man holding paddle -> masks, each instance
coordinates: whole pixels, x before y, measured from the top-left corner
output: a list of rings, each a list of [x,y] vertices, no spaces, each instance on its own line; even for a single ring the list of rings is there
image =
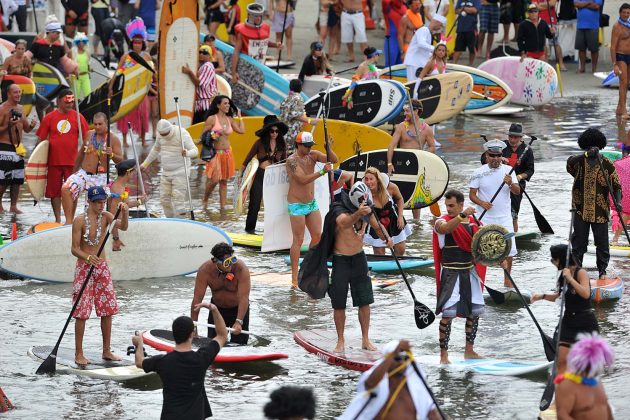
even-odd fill
[[[114,241],[119,239],[118,230],[127,230],[128,224],[128,206],[124,203],[118,204],[122,211],[122,218],[114,221],[114,216],[105,210],[106,203],[108,196],[103,186],[96,186],[88,189],[88,207],[86,212],[74,219],[72,226],[72,245],[71,252],[77,259],[73,287],[73,302],[75,302],[85,280],[89,282],[80,298],[79,303],[73,315],[75,319],[75,362],[79,365],[86,365],[91,362],[84,356],[82,347],[86,321],[90,316],[94,305],[97,314],[101,319],[101,329],[103,337],[103,349],[102,358],[106,360],[119,361],[120,357],[113,354],[110,349],[111,339],[112,316],[118,313],[118,305],[104,248],[99,256],[99,248],[108,235],[103,235],[113,220],[111,231]],[[92,276],[87,275],[93,265]]]
[[[482,289],[487,267],[473,262],[471,246],[473,237],[480,227],[474,220],[475,209],[471,207],[464,208],[464,196],[460,191],[450,190],[445,193],[445,204],[448,214],[436,220],[433,235],[433,245],[437,290],[437,303],[436,314],[443,313],[439,328],[440,363],[445,364],[450,363],[448,357],[448,347],[450,336],[452,320],[456,317],[466,317],[466,345],[464,355],[466,359],[481,358],[473,349],[480,315],[484,313],[484,304]]]
[[[484,144],[488,163],[481,166],[471,175],[469,196],[470,200],[477,205],[476,211],[481,213],[479,220],[485,215],[485,224],[497,224],[502,226],[511,233],[515,230],[512,220],[511,203],[510,194],[520,194],[521,190],[516,176],[510,166],[502,163],[503,151],[506,147],[505,142],[495,139]],[[506,259],[507,271],[511,272],[512,261],[517,252],[515,240],[511,238],[512,244],[511,251]],[[504,275],[504,287],[512,287],[510,280]]]

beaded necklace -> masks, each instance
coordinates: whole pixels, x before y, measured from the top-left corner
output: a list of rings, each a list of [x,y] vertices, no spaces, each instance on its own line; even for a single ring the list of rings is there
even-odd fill
[[[100,242],[102,231],[102,225],[103,211],[97,217],[97,222],[96,235],[94,240],[89,239],[89,235],[91,228],[90,219],[87,213],[85,215],[85,232],[83,236],[84,241],[90,246],[97,246]]]

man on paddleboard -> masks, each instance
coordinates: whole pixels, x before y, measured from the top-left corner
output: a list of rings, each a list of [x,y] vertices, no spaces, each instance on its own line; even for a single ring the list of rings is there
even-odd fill
[[[508,140],[504,141],[507,147],[502,152],[502,163],[515,168],[514,172],[516,175],[521,191],[525,191],[526,182],[529,182],[535,171],[533,151],[522,141],[523,137],[522,125],[517,123],[512,123],[508,132]],[[514,233],[518,231],[518,217],[523,194],[514,194],[510,193],[511,205],[511,209],[514,229]],[[481,157],[481,164],[487,164],[486,152]]]
[[[610,50],[611,60],[614,64],[613,71],[619,78],[619,86],[628,86],[628,74],[630,62],[630,4],[624,2],[620,7],[618,21],[614,24],[612,28]],[[616,114],[624,119],[629,117],[626,106],[627,90],[619,88],[619,96]]]
[[[106,173],[109,157],[116,163],[123,161],[123,154],[120,141],[116,135],[111,133],[108,146],[108,133],[107,116],[101,112],[97,112],[93,118],[94,129],[87,133],[88,139],[79,150],[75,161],[74,172],[63,184],[61,190],[61,197],[63,209],[67,225],[72,224],[78,199],[83,192],[94,186],[105,186],[107,178]]]
[[[239,80],[239,75],[237,71],[240,53],[248,55],[260,62],[264,63],[268,47],[282,49],[282,43],[269,41],[270,27],[267,23],[263,22],[264,7],[256,3],[252,3],[247,6],[247,22],[237,24],[234,29],[236,36],[236,43],[234,47],[231,63],[231,72],[232,84],[237,84]]]
[[[419,115],[422,110],[422,103],[416,100],[412,100],[411,108],[408,104],[403,107],[405,117],[404,121],[396,125],[395,131],[390,142],[387,153],[387,174],[390,178],[395,170],[393,162],[394,149],[398,148],[405,149],[410,149],[425,150],[425,145],[427,146],[426,151],[431,153],[435,153],[436,148],[434,135],[432,127],[425,123]],[[414,219],[418,220],[420,217],[420,209],[412,209]],[[416,127],[418,134],[416,136]]]
[[[466,318],[466,343],[464,355],[466,359],[481,358],[473,349],[476,336],[480,315],[484,313],[484,302],[482,292],[482,286],[485,279],[486,267],[473,262],[471,246],[473,236],[479,228],[473,216],[477,211],[472,207],[464,208],[464,195],[458,190],[448,190],[445,195],[445,206],[448,213],[435,221],[433,236],[433,252],[434,256],[437,290],[437,303],[436,314],[442,313],[439,329],[440,363],[445,364],[450,363],[448,357],[448,348],[453,317],[461,317]]]
[[[71,252],[77,259],[73,284],[72,298],[74,303],[84,282],[89,281],[82,295],[79,303],[73,315],[75,319],[75,362],[79,365],[86,365],[90,362],[83,354],[83,338],[86,322],[90,317],[93,306],[97,315],[101,320],[101,328],[103,339],[103,346],[102,359],[107,360],[122,360],[119,356],[114,355],[111,351],[110,346],[112,322],[112,316],[118,313],[118,304],[109,268],[107,263],[105,248],[98,257],[99,248],[106,235],[110,223],[114,222],[111,232],[114,240],[119,240],[119,230],[126,231],[128,226],[128,206],[124,203],[120,203],[121,211],[121,218],[114,221],[114,216],[105,210],[107,194],[102,186],[96,186],[88,189],[88,207],[85,213],[74,219],[72,226],[72,245]],[[87,275],[93,265],[94,269],[88,280]]]
[[[204,297],[208,286],[212,293],[211,303],[217,307],[221,317],[233,330],[231,334],[230,342],[243,345],[247,344],[249,334],[241,334],[242,330],[249,330],[249,299],[251,287],[250,273],[246,264],[235,255],[232,247],[226,243],[219,243],[212,248],[211,252],[212,258],[200,266],[196,278],[193,299],[191,305],[191,317],[194,321],[198,321],[198,308]],[[217,334],[215,328],[208,328],[208,337],[213,338]],[[215,324],[214,314],[211,310],[208,320],[208,324]],[[195,326],[195,336],[198,330]]]
[[[18,148],[22,143],[23,132],[30,132],[36,124],[35,118],[29,122],[23,112],[23,108],[20,102],[22,95],[22,90],[18,85],[11,82],[6,88],[7,100],[0,107],[0,213],[5,212],[2,203],[2,197],[8,187],[10,190],[10,213],[19,214],[23,212],[17,208],[17,204],[20,187],[24,182],[25,172],[24,156],[20,153]]]
[[[508,146],[502,141],[496,139],[483,144],[486,151],[487,163],[475,170],[470,179],[469,199],[477,205],[476,212],[480,214],[486,212],[482,218],[485,224],[497,224],[502,226],[510,232],[514,232],[514,226],[512,220],[511,201],[510,194],[520,194],[521,192],[517,177],[513,172],[510,176],[511,166],[502,164],[503,150]],[[506,271],[511,272],[513,258],[517,253],[515,239],[511,237],[512,245],[509,255],[506,259]],[[504,287],[512,287],[510,280],[504,275]],[[491,201],[497,190],[499,190],[499,194]]]
[[[315,196],[315,180],[332,170],[332,165],[338,161],[337,155],[329,148],[330,154],[328,162],[326,154],[312,149],[315,144],[312,134],[308,132],[301,132],[296,136],[295,143],[296,147],[295,152],[287,158],[286,169],[289,180],[289,188],[287,197],[292,235],[292,244],[290,250],[290,255],[292,274],[292,286],[298,288],[298,265],[300,254],[300,249],[304,240],[304,232],[306,227],[311,237],[310,248],[314,247],[320,240],[322,228],[322,219]],[[315,173],[316,162],[324,163],[323,168]]]
[[[36,133],[39,142],[49,139],[48,167],[45,197],[50,198],[56,222],[61,224],[61,208],[62,202],[61,193],[62,185],[74,172],[79,143],[79,133],[77,113],[74,108],[74,95],[71,90],[66,88],[61,91],[58,96],[58,108],[45,116]],[[81,132],[83,136],[82,144],[89,144],[89,127],[83,115],[78,114],[80,116]],[[72,222],[74,211],[64,214]]]
[[[381,419],[386,420],[409,419],[419,419],[438,420],[442,419],[429,393],[411,363],[410,356],[410,343],[406,340],[388,342],[384,347],[383,352],[384,356],[379,360],[366,372],[361,375],[357,387],[357,394],[348,407],[338,419],[343,420],[362,420]],[[420,371],[425,378],[424,372]]]
[[[619,178],[614,165],[607,157],[599,155],[599,150],[605,148],[607,141],[603,133],[597,129],[589,128],[578,137],[578,146],[587,153],[570,156],[567,161],[567,171],[574,179],[572,190],[572,207],[577,210],[575,216],[573,225],[572,252],[578,263],[582,267],[583,255],[587,250],[589,231],[592,230],[596,249],[596,261],[600,278],[606,278],[606,271],[610,259],[609,244],[610,194],[620,204],[622,197],[622,190]],[[613,191],[609,191],[608,185],[612,185]]]
[[[155,372],[159,375],[163,385],[163,399],[161,419],[165,420],[188,419],[204,419],[212,416],[212,411],[208,400],[204,382],[209,367],[227,340],[227,331],[225,323],[217,307],[210,303],[200,303],[194,307],[197,314],[200,308],[208,308],[213,316],[217,333],[213,340],[196,351],[191,350],[195,331],[192,319],[186,316],[181,316],[175,319],[172,324],[173,335],[176,345],[172,352],[147,358],[144,355],[143,340],[141,335],[132,336],[132,343],[136,347],[135,356],[135,365],[148,373]]]

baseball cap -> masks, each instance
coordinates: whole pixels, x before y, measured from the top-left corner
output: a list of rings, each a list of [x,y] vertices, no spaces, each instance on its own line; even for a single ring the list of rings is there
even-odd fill
[[[316,144],[311,133],[309,132],[300,132],[296,137],[296,141],[295,139],[296,144],[301,144],[305,146],[311,146],[315,144]]]
[[[105,190],[102,186],[96,186],[91,188],[88,191],[88,200],[90,201],[94,201],[105,200],[109,197]]]

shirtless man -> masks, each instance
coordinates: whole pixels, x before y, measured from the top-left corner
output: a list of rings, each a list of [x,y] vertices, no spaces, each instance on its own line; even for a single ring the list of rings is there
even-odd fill
[[[270,15],[271,22],[271,30],[275,32],[276,44],[282,43],[282,38],[283,26],[284,24],[284,36],[286,40],[287,52],[287,60],[292,60],[292,32],[295,25],[294,5],[294,1],[290,0],[273,0],[273,9]],[[285,11],[287,12],[285,21]]]
[[[73,314],[75,321],[75,362],[79,365],[87,365],[90,361],[84,356],[82,345],[86,322],[89,318],[94,305],[97,316],[101,318],[101,328],[103,340],[102,359],[107,360],[121,360],[121,358],[113,354],[110,347],[111,341],[112,316],[118,313],[118,305],[110,271],[107,262],[105,249],[97,256],[99,248],[106,235],[107,228],[114,219],[113,215],[105,210],[107,194],[102,186],[94,186],[88,190],[88,207],[85,213],[74,219],[72,226],[72,245],[71,252],[77,259],[73,284],[72,298],[74,303],[80,290],[87,278],[87,274],[92,265],[94,269],[77,307]],[[128,206],[124,203],[120,203],[121,218],[115,221],[111,233],[114,240],[119,240],[118,230],[126,231],[128,226]]]
[[[619,21],[614,24],[612,29],[610,49],[611,56],[611,60],[614,64],[613,71],[619,78],[619,99],[616,114],[622,118],[627,119],[629,115],[626,109],[627,88],[628,84],[628,74],[630,63],[630,4],[624,2],[619,9]]]
[[[348,62],[354,62],[355,58],[353,42],[359,43],[361,52],[367,47],[367,39],[365,22],[365,18],[362,9],[362,0],[342,0],[343,10],[340,17],[341,42],[347,44],[348,56]]]
[[[310,149],[315,143],[311,132],[299,132],[295,139],[296,151],[287,159],[286,166],[287,173],[289,180],[289,189],[287,197],[292,234],[292,244],[290,250],[290,255],[292,274],[292,286],[297,288],[298,266],[300,251],[304,238],[304,231],[306,226],[311,237],[310,248],[314,247],[319,241],[321,237],[322,221],[317,202],[314,197],[314,181],[321,176],[332,170],[332,165],[338,161],[337,155],[330,149],[330,163],[324,153]],[[324,167],[319,172],[314,172],[316,162],[325,163]]]
[[[334,203],[330,210],[335,221],[334,228],[333,268],[330,285],[328,291],[333,309],[334,320],[337,333],[337,342],[334,352],[344,352],[345,342],[344,336],[348,287],[351,291],[353,306],[359,307],[358,315],[362,336],[362,348],[375,351],[376,347],[369,341],[370,306],[374,301],[370,276],[369,277],[367,261],[363,247],[363,240],[369,224],[372,226],[382,240],[391,248],[393,244],[391,237],[387,236],[386,231],[371,214],[371,195],[366,185],[362,182],[358,182],[353,185],[349,195],[342,191],[340,200]],[[332,225],[326,224],[327,229],[332,229]]]
[[[107,156],[111,157],[116,164],[124,160],[120,140],[115,135],[111,134],[109,148],[107,144],[107,117],[103,112],[97,112],[93,119],[94,129],[88,132],[88,139],[79,150],[75,161],[74,172],[63,184],[61,190],[61,199],[67,225],[72,224],[78,199],[82,192],[94,186],[105,186],[106,178]]]
[[[0,107],[0,213],[5,212],[2,203],[2,197],[7,188],[10,187],[10,207],[9,212],[21,215],[22,211],[18,209],[17,204],[20,187],[24,182],[24,157],[18,154],[16,149],[20,144],[22,140],[23,132],[30,132],[36,124],[35,118],[29,122],[23,112],[23,108],[20,104],[22,93],[21,88],[16,84],[11,83],[7,88],[7,100]]]
[[[435,153],[436,148],[435,144],[435,140],[432,128],[421,120],[419,113],[422,108],[421,102],[412,99],[413,113],[409,105],[404,105],[405,120],[397,125],[389,145],[387,155],[387,174],[391,177],[394,170],[393,159],[394,149],[398,148],[405,149],[413,149],[424,150],[426,144],[428,152]],[[416,220],[420,218],[420,209],[412,209],[413,216]],[[416,137],[415,127],[418,127],[419,138]]]
[[[400,20],[397,34],[399,47],[403,54],[406,53],[409,44],[416,30],[423,26],[423,20],[420,11],[423,5],[421,0],[412,0],[408,2],[409,7]]]
[[[243,345],[248,343],[249,334],[241,334],[242,330],[249,330],[249,297],[251,288],[250,273],[246,264],[235,255],[232,247],[226,243],[219,243],[212,248],[211,252],[212,258],[201,265],[197,273],[190,315],[193,321],[198,321],[199,309],[208,287],[212,291],[211,303],[217,307],[226,324],[232,326],[230,342]],[[208,327],[208,338],[214,338],[217,334],[215,328]],[[213,312],[209,311],[208,324],[214,324]],[[193,332],[197,337],[197,326]]]

